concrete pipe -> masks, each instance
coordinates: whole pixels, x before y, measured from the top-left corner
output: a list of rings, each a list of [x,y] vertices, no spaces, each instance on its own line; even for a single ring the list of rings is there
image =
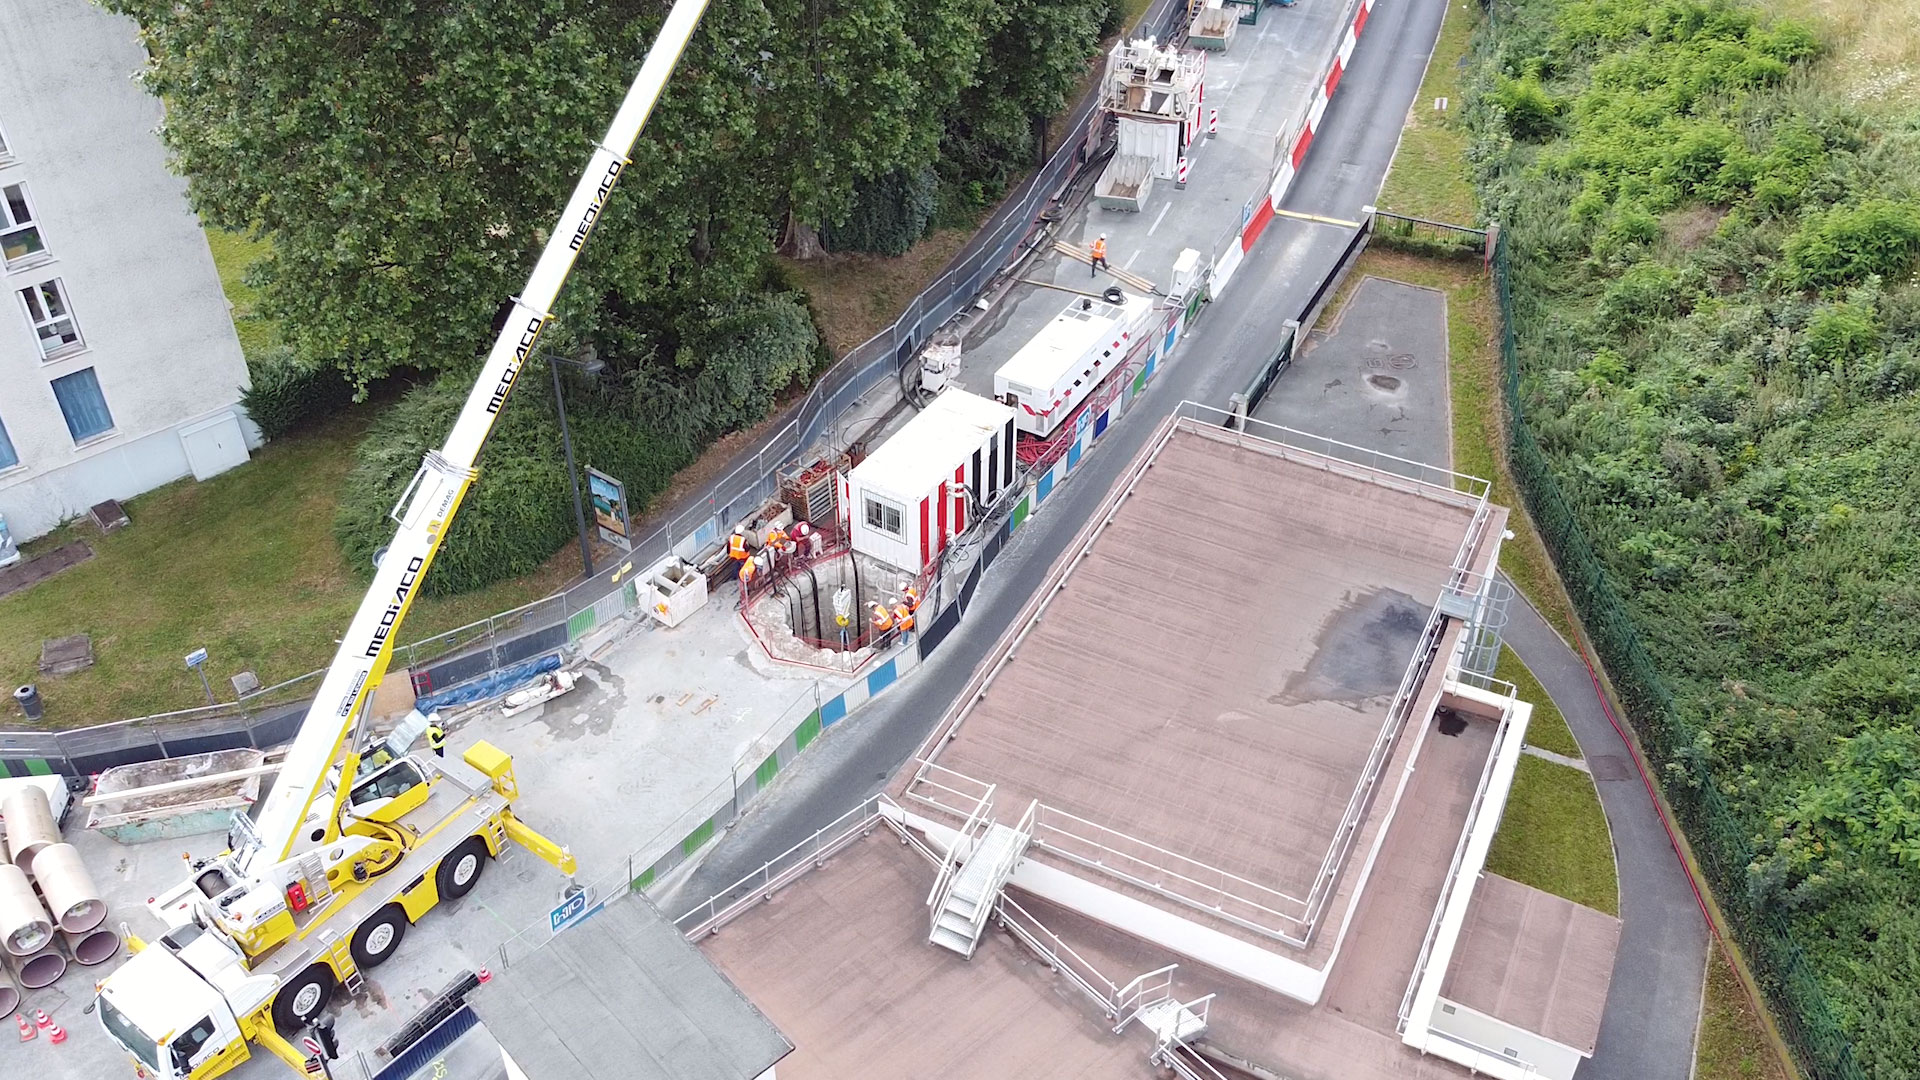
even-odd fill
[[[52,935],[52,925],[33,890],[25,873],[16,866],[0,864],[0,944],[6,952],[16,956],[27,956],[38,953],[48,945]]]
[[[23,996],[17,982],[10,960],[0,953],[0,1017],[10,1016],[19,1009]]]
[[[31,874],[33,860],[43,848],[60,842],[61,837],[44,790],[36,785],[24,785],[8,795],[0,806],[0,817],[6,824],[12,864]]]
[[[35,954],[16,961],[19,981],[22,987],[27,990],[40,989],[57,982],[67,969],[68,961],[57,946],[51,945]]]
[[[60,929],[73,933],[83,933],[99,927],[107,913],[107,905],[92,881],[77,850],[71,844],[58,843],[42,848],[33,861],[33,877],[47,900],[47,908]]]
[[[113,930],[105,927],[97,927],[92,930],[78,933],[62,930],[61,937],[68,953],[75,962],[83,966],[95,966],[108,960],[118,953],[121,942],[119,935]]]

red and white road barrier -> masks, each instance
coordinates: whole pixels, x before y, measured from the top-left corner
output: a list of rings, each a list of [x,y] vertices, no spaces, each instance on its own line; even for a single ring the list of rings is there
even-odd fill
[[[1217,137],[1219,124],[1218,108],[1210,107],[1209,112],[1208,129],[1207,134],[1209,138]]]
[[[1185,189],[1188,181],[1190,166],[1190,159],[1183,154],[1178,160],[1176,184],[1178,188]]]
[[[1334,93],[1350,63],[1359,38],[1367,22],[1375,0],[1357,0],[1351,24],[1347,29],[1325,75],[1315,87],[1308,109],[1294,130],[1283,135],[1277,144],[1289,148],[1279,165],[1265,198],[1257,199],[1241,229],[1238,250],[1225,253],[1218,259],[1210,280],[1210,289],[1216,295],[1273,218],[1301,165]]]

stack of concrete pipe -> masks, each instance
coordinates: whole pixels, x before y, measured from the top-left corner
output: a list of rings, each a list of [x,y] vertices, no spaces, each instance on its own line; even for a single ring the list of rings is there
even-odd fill
[[[69,958],[82,965],[101,964],[117,953],[120,942],[115,932],[104,926],[108,907],[74,847],[62,841],[43,790],[29,787],[14,791],[0,806],[0,816],[6,820],[9,863],[0,864],[0,946],[11,981],[28,990],[50,986],[64,974]]]

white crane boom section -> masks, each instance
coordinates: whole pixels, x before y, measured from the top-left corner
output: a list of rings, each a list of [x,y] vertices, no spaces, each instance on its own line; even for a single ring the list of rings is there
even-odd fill
[[[387,669],[398,629],[475,474],[475,461],[546,324],[561,290],[672,71],[704,12],[708,0],[676,0],[601,143],[597,146],[497,339],[442,449],[429,455],[393,513],[399,526],[321,684],[256,823],[257,845],[236,854],[241,867],[253,874],[288,858],[301,838],[302,826],[324,792],[328,770],[352,733],[355,720]],[[326,840],[337,830],[339,802],[352,782],[351,766],[326,804]]]

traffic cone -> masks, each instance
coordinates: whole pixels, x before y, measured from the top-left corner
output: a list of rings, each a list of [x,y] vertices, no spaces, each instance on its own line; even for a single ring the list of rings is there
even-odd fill
[[[49,1042],[53,1045],[59,1045],[65,1042],[67,1038],[67,1034],[61,1026],[56,1023],[50,1025],[48,1032]]]
[[[34,1012],[34,1021],[38,1028],[45,1029],[52,1025],[52,1020],[44,1010],[36,1009]]]
[[[479,984],[484,985],[491,981],[492,975],[486,967],[481,967],[477,974],[477,980]]]
[[[24,1042],[34,1039],[37,1035],[36,1029],[29,1023],[25,1014],[16,1014],[19,1030],[19,1041]]]

